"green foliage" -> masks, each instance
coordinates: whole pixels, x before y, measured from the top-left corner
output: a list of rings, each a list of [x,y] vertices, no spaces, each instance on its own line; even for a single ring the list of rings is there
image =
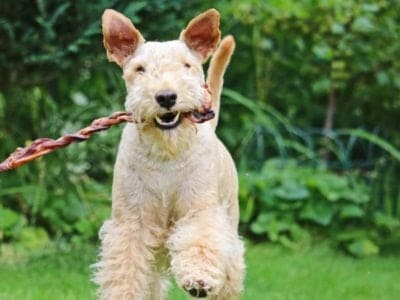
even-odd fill
[[[297,124],[320,127],[324,125],[324,110],[330,98],[334,98],[336,102],[336,110],[335,123],[340,127],[362,126],[384,130],[399,147],[400,143],[397,134],[397,128],[400,99],[400,70],[397,58],[400,53],[400,22],[399,18],[400,2],[383,0],[369,1],[344,0],[340,1],[260,1],[254,0],[223,2],[219,6],[224,15],[233,16],[228,26],[238,40],[239,46],[230,72],[237,81],[232,81],[239,91],[261,102],[268,102],[291,119],[295,119]]]
[[[293,160],[270,159],[265,162],[260,172],[242,172],[240,178],[241,186],[240,190],[241,220],[246,229],[257,236],[264,236],[273,242],[278,242],[286,246],[293,248],[309,243],[311,236],[328,236],[335,240],[353,255],[360,256],[375,254],[379,251],[379,246],[385,238],[384,232],[394,233],[400,229],[400,220],[378,213],[372,213],[371,189],[360,176],[353,174],[342,176],[334,173],[323,167],[313,167],[302,165]]]
[[[113,7],[129,16],[147,39],[166,40],[176,38],[189,19],[208,7],[215,6],[222,12],[223,34],[232,33],[237,41],[237,49],[226,77],[226,86],[233,88],[224,90],[219,134],[233,155],[240,171],[241,226],[244,233],[257,239],[267,239],[297,249],[316,238],[328,236],[352,255],[361,256],[385,252],[388,247],[399,248],[400,190],[397,180],[400,173],[398,124],[400,79],[399,63],[396,59],[400,53],[399,2],[382,0],[376,1],[254,1],[138,1],[117,0],[113,1],[5,1],[0,3],[0,157],[4,158],[17,147],[29,143],[37,137],[57,137],[86,126],[92,119],[123,109],[125,89],[118,67],[107,62],[102,43],[100,18],[104,8]],[[110,212],[110,193],[113,164],[121,128],[115,128],[93,137],[90,141],[60,150],[20,169],[0,175],[0,240],[6,250],[46,248],[49,238],[64,239],[80,244],[96,240],[98,228]],[[326,105],[332,98],[336,103],[335,127],[347,129],[325,131],[320,129],[325,119]]]
[[[369,143],[368,149],[376,148],[391,155],[391,162],[397,159],[398,151],[392,144],[374,134],[360,129],[354,130],[339,130],[328,135],[322,134],[315,136],[294,126],[288,119],[269,106],[257,103],[232,90],[226,89],[224,93],[229,105],[241,107],[241,115],[245,137],[229,145],[237,149],[236,157],[240,158],[241,174],[240,179],[241,221],[246,231],[259,237],[263,236],[274,242],[278,242],[291,248],[296,248],[310,242],[312,237],[329,237],[345,248],[351,254],[359,256],[375,254],[380,246],[384,247],[385,241],[391,238],[398,239],[400,230],[399,215],[392,210],[386,210],[376,207],[382,196],[375,193],[376,186],[368,184],[377,174],[362,175],[351,167],[355,151],[360,151],[360,146],[365,147],[364,143]],[[386,216],[390,221],[390,229],[382,227],[377,220],[376,215]],[[224,136],[234,134],[231,128],[222,127],[221,131]],[[326,167],[333,164],[346,172],[341,174]],[[390,194],[391,201],[397,205],[398,200]],[[331,157],[327,163],[323,156]],[[390,179],[395,173],[390,173]],[[276,159],[268,158],[278,156]]]
[[[77,242],[93,241],[97,239],[97,231],[102,222],[109,214],[112,165],[121,129],[113,129],[106,133],[93,137],[89,143],[80,144],[64,149],[17,170],[3,174],[0,179],[2,205],[14,211],[23,221],[22,228],[32,226],[43,228],[54,237],[73,238]],[[73,132],[89,124],[94,117],[105,116],[111,112],[120,110],[123,96],[122,91],[108,92],[110,82],[116,82],[115,74],[108,74],[108,78],[104,76],[82,80],[74,85],[70,84],[69,89],[64,99],[66,106],[60,103],[44,89],[37,86],[17,93],[24,99],[30,99],[19,104],[10,103],[7,107],[10,111],[6,115],[5,123],[13,124],[13,119],[25,121],[25,128],[14,127],[16,131],[12,135],[7,132],[7,127],[3,127],[3,138],[2,157],[20,145],[27,144],[33,139],[39,136],[57,137],[63,134]],[[4,236],[5,241],[12,241],[19,238],[17,234],[8,234],[11,229],[7,227]],[[97,99],[91,102],[87,99]]]
[[[0,240],[8,238],[13,236],[17,236],[21,228],[26,222],[25,218],[21,215],[14,211],[10,209],[6,208],[0,206]]]

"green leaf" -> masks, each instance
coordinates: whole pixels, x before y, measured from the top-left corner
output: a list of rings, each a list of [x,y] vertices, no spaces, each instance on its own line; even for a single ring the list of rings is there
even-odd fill
[[[335,234],[335,239],[339,242],[345,243],[348,242],[367,238],[368,234],[365,229],[344,229],[344,231],[339,232]]]
[[[379,253],[379,248],[375,243],[368,239],[363,239],[361,240],[355,241],[351,243],[347,246],[347,250],[352,254],[358,257],[363,257],[368,256],[375,255]]]
[[[314,222],[320,225],[326,226],[330,224],[332,220],[334,213],[334,211],[332,205],[326,202],[315,202],[313,203],[308,203],[304,208],[299,215],[300,219],[307,220]]]
[[[266,226],[262,226],[264,225],[258,222],[254,222],[250,225],[250,229],[252,233],[260,235],[266,233],[267,231]]]
[[[337,34],[339,35],[345,33],[345,29],[343,25],[339,23],[336,23],[332,24],[330,29],[333,34]]]
[[[344,177],[324,171],[311,178],[311,179],[308,183],[310,187],[314,187],[328,200],[333,202],[337,201],[343,197],[345,193],[349,190],[347,179]]]
[[[15,237],[21,229],[26,223],[26,220],[24,216],[10,209],[0,206],[0,240],[2,235],[10,237]]]
[[[312,49],[312,51],[318,59],[328,60],[332,59],[333,55],[333,51],[331,47],[326,43],[319,43],[321,44],[316,44]]]
[[[274,189],[274,194],[278,197],[285,200],[295,201],[300,200],[304,200],[308,198],[309,196],[309,192],[307,188],[300,184],[292,180],[288,181],[285,181],[281,186]]]
[[[255,205],[255,201],[253,197],[247,197],[245,202],[244,204],[243,201],[241,201],[240,208],[240,221],[245,223],[249,222],[253,214]]]
[[[396,229],[400,228],[400,220],[392,217],[383,213],[379,212],[378,212],[374,214],[374,221],[377,226],[390,231],[394,231]]]
[[[293,241],[286,235],[280,235],[278,239],[279,243],[283,245],[285,247],[291,249],[296,249],[297,244]]]
[[[47,233],[43,228],[33,227],[24,227],[21,232],[17,242],[15,244],[16,249],[19,253],[23,253],[35,251],[41,251],[45,249],[50,244],[50,240]]]
[[[0,196],[10,195],[17,194],[24,194],[26,198],[32,197],[30,196],[35,193],[38,187],[34,185],[23,185],[25,186],[21,186],[6,188],[4,188],[0,190]]]
[[[365,185],[359,185],[361,184],[353,186],[351,189],[349,189],[343,192],[342,198],[349,201],[360,204],[369,202],[371,200],[370,191],[370,187],[369,187]]]
[[[272,221],[275,219],[275,214],[269,213],[262,213],[257,217],[256,221],[251,224],[250,228],[253,233],[258,234],[263,234],[267,232],[267,225]]]
[[[365,17],[359,17],[355,19],[352,25],[352,29],[355,31],[363,33],[369,33],[375,31],[375,26],[370,19],[371,18]]]
[[[380,8],[379,4],[373,3],[365,3],[361,4],[361,6],[362,10],[366,12],[370,12],[374,13],[379,11],[380,9]]]
[[[275,242],[279,241],[282,231],[286,231],[290,229],[290,226],[291,222],[289,221],[285,221],[274,219],[269,222],[268,221],[267,230],[268,237],[271,241]]]
[[[377,81],[380,85],[385,86],[390,84],[390,78],[388,72],[382,71],[380,71],[376,73],[376,77]]]
[[[11,210],[0,206],[0,230],[3,230],[11,228],[16,225],[19,221],[21,217],[20,215],[15,212]]]
[[[400,161],[400,151],[392,144],[387,141],[376,135],[360,129],[345,129],[343,130],[339,130],[338,129],[337,134],[342,135],[349,135],[361,138],[369,141],[374,144],[378,146],[387,152],[394,158],[399,161]]]
[[[312,83],[312,90],[316,93],[326,93],[331,89],[332,83],[330,79],[328,78],[322,78]]]
[[[341,219],[345,219],[360,218],[364,216],[364,211],[358,206],[353,204],[349,204],[344,206],[343,206],[340,211],[340,217]]]
[[[266,188],[262,190],[260,194],[260,198],[263,204],[264,204],[268,207],[275,207],[277,202],[280,200],[276,198],[274,191],[275,190],[270,188]]]

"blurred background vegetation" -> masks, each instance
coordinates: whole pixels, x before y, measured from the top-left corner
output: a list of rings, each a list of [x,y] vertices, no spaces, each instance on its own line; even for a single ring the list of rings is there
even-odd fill
[[[125,90],[119,68],[107,61],[102,42],[100,18],[104,8],[115,8],[130,17],[148,40],[173,40],[191,18],[209,7],[216,7],[221,13],[222,33],[235,35],[237,49],[226,76],[219,135],[234,156],[240,175],[241,233],[255,242],[273,242],[295,250],[326,239],[332,247],[355,256],[396,253],[400,252],[400,133],[400,2],[385,0],[366,1],[348,0],[273,0],[169,1],[156,0],[146,1],[119,0],[109,1],[57,0],[17,1],[3,0],[0,5],[0,158],[4,158],[18,146],[28,144],[37,137],[57,137],[84,127],[93,119],[123,109]],[[0,255],[17,255],[46,248],[52,241],[78,245],[96,242],[98,229],[110,213],[110,194],[113,165],[121,129],[114,128],[93,138],[89,142],[69,147],[16,170],[0,175]]]

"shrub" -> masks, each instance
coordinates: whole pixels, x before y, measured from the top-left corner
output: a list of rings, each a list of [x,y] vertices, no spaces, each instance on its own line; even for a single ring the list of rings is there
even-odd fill
[[[400,220],[375,212],[372,205],[371,188],[360,175],[352,174],[342,176],[332,172],[323,167],[317,167],[303,166],[294,160],[270,159],[265,162],[261,172],[241,172],[240,181],[241,220],[246,230],[257,236],[264,236],[273,242],[278,242],[288,247],[295,248],[304,243],[309,243],[311,237],[329,237],[342,246],[353,255],[360,256],[375,254],[379,251],[379,247],[386,238],[384,232],[393,233],[400,229]]]

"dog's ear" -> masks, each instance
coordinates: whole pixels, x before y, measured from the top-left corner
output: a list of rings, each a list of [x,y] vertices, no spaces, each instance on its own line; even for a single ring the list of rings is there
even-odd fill
[[[110,61],[113,61],[122,67],[126,58],[133,54],[139,45],[144,42],[144,39],[138,30],[134,26],[130,20],[122,14],[112,9],[106,9],[103,14],[102,19],[103,42],[107,52],[107,56]]]
[[[190,21],[187,27],[181,32],[180,36],[180,40],[186,43],[189,48],[199,53],[204,61],[211,55],[216,48],[219,42],[221,37],[221,33],[219,29],[220,17],[219,12],[214,9],[210,9],[196,17]]]

